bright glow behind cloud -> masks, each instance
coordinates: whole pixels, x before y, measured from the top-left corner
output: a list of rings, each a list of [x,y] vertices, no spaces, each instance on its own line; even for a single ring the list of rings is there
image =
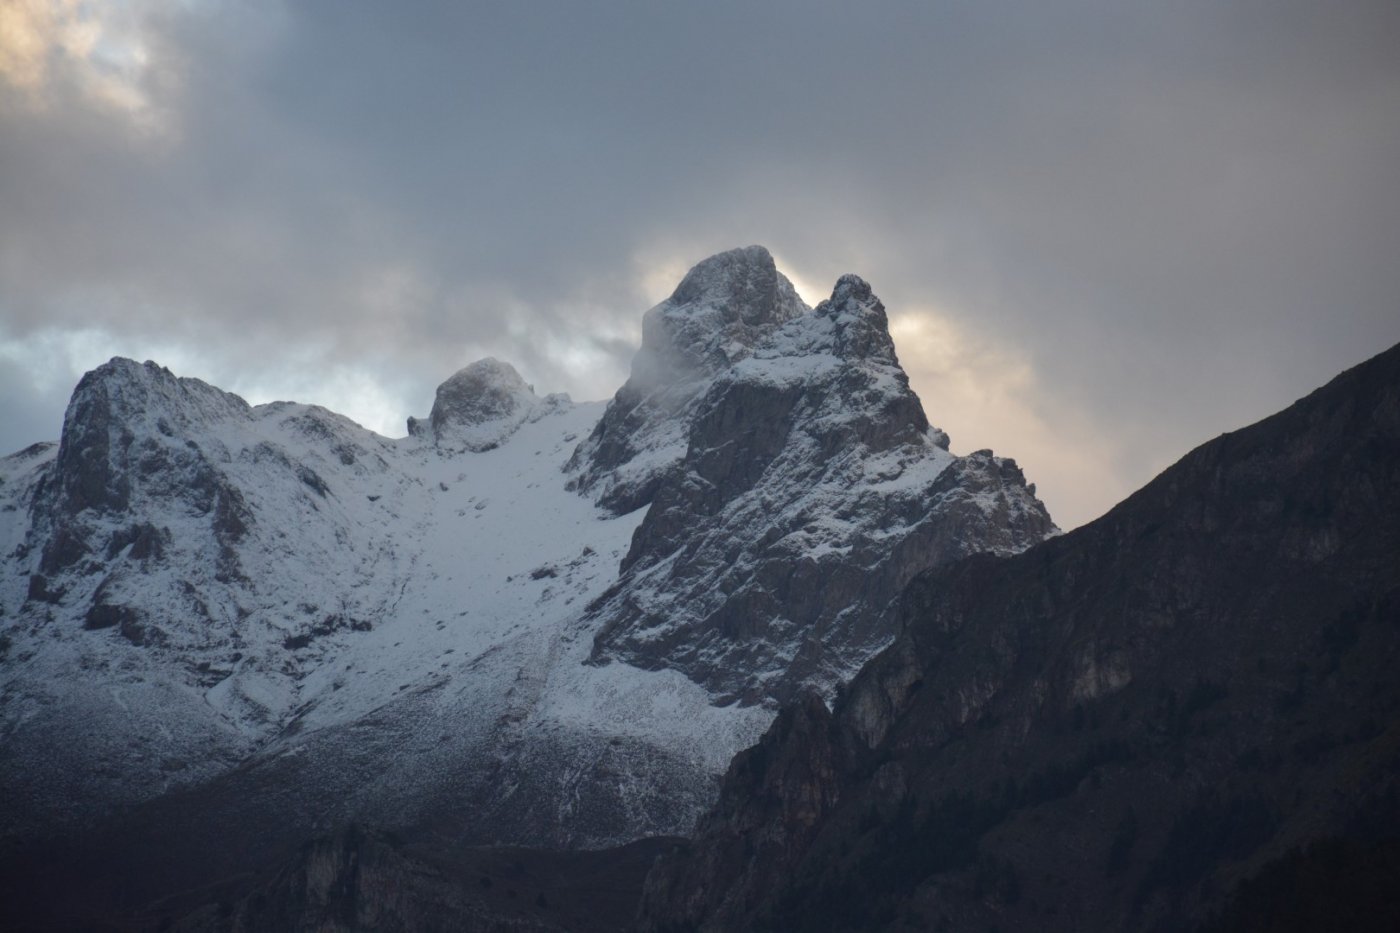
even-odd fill
[[[892,313],[889,326],[900,360],[931,422],[950,434],[953,452],[963,454],[986,447],[1017,460],[1061,527],[1070,529],[1094,518],[1131,490],[1116,470],[1119,460],[1102,427],[1087,424],[1081,415],[1069,410],[1043,411],[1046,394],[1039,385],[1030,359],[1011,348],[995,345],[957,325],[954,318],[927,308]]]
[[[177,0],[0,0],[0,338],[1,448],[56,436],[64,402],[81,370],[117,353],[159,362],[248,396],[318,402],[389,434],[430,406],[435,385],[480,354],[508,359],[538,390],[604,397],[625,379],[643,310],[666,296],[691,264],[721,249],[767,244],[809,304],[822,300],[839,273],[862,274],[891,309],[900,355],[934,422],[950,430],[957,450],[989,446],[1020,461],[1063,526],[1099,511],[1203,438],[1263,416],[1396,339],[1400,167],[1400,7],[1391,0],[1293,4],[1275,17],[1234,2],[1106,7],[1101,3],[815,5],[789,0],[646,5],[506,4]]]
[[[161,129],[162,115],[158,113],[146,86],[152,55],[142,24],[152,4],[128,0],[93,2],[86,0],[7,0],[0,8],[0,78],[12,88],[12,98],[25,108],[48,108],[62,83],[71,82],[89,102],[125,114],[145,130]]]

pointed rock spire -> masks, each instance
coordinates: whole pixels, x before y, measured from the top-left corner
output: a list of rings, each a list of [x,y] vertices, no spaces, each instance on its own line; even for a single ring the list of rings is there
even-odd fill
[[[648,311],[644,316],[642,345],[634,359],[629,380],[617,393],[591,436],[580,445],[568,467],[580,471],[573,482],[576,488],[596,494],[600,503],[620,515],[647,504],[661,481],[684,457],[689,422],[694,408],[715,379],[739,361],[749,357],[784,324],[809,312],[789,280],[778,271],[771,254],[763,246],[750,246],[717,254],[693,266],[669,298]]]
[[[780,325],[809,311],[788,279],[777,270],[771,254],[762,246],[751,246],[718,254],[694,265],[668,299],[645,313],[642,346],[634,360],[628,385],[634,393],[685,383],[711,376],[752,352],[753,348]]]

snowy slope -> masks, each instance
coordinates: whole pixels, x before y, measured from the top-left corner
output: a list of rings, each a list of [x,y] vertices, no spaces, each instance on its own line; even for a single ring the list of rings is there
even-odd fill
[[[921,567],[975,550],[1017,551],[1054,530],[1013,464],[982,454],[957,459],[927,422],[892,351],[879,302],[853,277],[814,313],[805,308],[764,249],[754,247],[707,259],[646,320],[646,337],[629,382],[607,406],[536,394],[507,363],[479,361],[444,381],[428,419],[411,419],[409,437],[388,440],[322,408],[283,402],[260,406],[153,365],[117,359],[86,375],[73,394],[59,445],[39,445],[0,461],[0,824],[12,841],[184,789],[208,813],[294,832],[353,817],[383,825],[419,826],[459,840],[595,845],[686,829],[712,798],[719,773],[771,720],[769,700],[807,683],[828,689],[892,635],[882,609],[891,589]]]
[[[195,380],[177,379],[157,366],[116,359],[83,380],[64,433],[70,462],[104,447],[104,468],[61,483],[54,449],[6,461],[5,490],[34,496],[33,525],[21,536],[23,501],[9,503],[10,568],[2,595],[9,642],[3,682],[4,744],[0,756],[40,814],[55,807],[137,800],[208,778],[246,761],[291,754],[367,717],[410,711],[418,733],[450,731],[457,752],[466,744],[500,753],[551,729],[605,743],[617,734],[688,749],[685,766],[709,776],[762,727],[763,717],[712,707],[705,692],[676,673],[606,673],[582,665],[591,644],[578,629],[579,610],[609,583],[641,514],[615,518],[565,488],[561,466],[602,409],[553,397],[485,452],[443,454],[432,437],[387,441],[319,408],[280,403],[252,408]],[[425,791],[420,761],[390,760],[378,778],[408,798]],[[124,488],[122,508],[88,505],[117,486]],[[157,528],[139,557],[129,528]],[[52,541],[83,540],[85,553],[65,554]],[[236,510],[241,531],[230,533],[226,515]],[[433,696],[426,714],[415,698]]]

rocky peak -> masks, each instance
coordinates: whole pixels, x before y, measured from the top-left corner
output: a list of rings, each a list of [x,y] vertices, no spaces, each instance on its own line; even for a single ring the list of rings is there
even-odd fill
[[[811,358],[811,365],[831,365],[841,362],[885,368],[907,390],[907,381],[898,363],[884,306],[866,281],[855,275],[847,274],[839,278],[830,298],[823,300],[811,313],[792,318],[755,348],[752,355],[756,360],[790,359],[790,366],[803,358]]]
[[[820,321],[829,322],[828,329],[830,352],[842,358],[860,358],[898,365],[884,306],[866,281],[854,274],[846,274],[839,279],[830,298],[820,303],[813,314]]]
[[[666,384],[681,383],[712,375],[747,355],[778,326],[809,311],[785,276],[778,272],[771,254],[760,245],[719,253],[694,266],[668,299],[647,312],[643,320],[643,343],[634,363],[629,383],[636,389],[657,388]]]
[[[831,301],[841,303],[850,300],[865,302],[878,301],[873,294],[871,287],[865,279],[853,273],[846,273],[839,278],[833,290]]]
[[[409,418],[409,434],[422,437],[430,436],[437,446],[461,450],[482,451],[494,448],[527,420],[542,401],[511,365],[493,358],[484,358],[458,371],[438,387],[430,416],[426,423],[416,418]]]
[[[773,257],[765,247],[755,245],[731,250],[712,256],[693,266],[667,301],[674,308],[708,307],[718,312],[727,323],[740,321],[751,326],[779,323],[802,311],[791,283],[777,270]]]
[[[1400,352],[1398,345],[1267,420],[1202,445],[1099,520],[1017,556],[973,558],[920,574],[899,597],[900,636],[849,683],[830,716],[802,698],[784,711],[756,747],[734,759],[716,807],[700,822],[697,842],[658,862],[649,878],[639,926],[644,930],[919,928],[1067,930],[1265,929],[1258,918],[1347,917],[1346,928],[1382,929],[1393,899],[1397,850],[1396,726],[1400,697],[1393,671],[1400,648],[1400,531],[1391,519],[1400,506]]]
[[[192,425],[214,423],[231,418],[248,418],[251,409],[243,399],[195,379],[177,377],[151,360],[141,364],[126,358],[115,358],[84,375],[76,388],[66,412],[56,466],[60,497],[65,510],[71,513],[90,508],[105,511],[120,511],[128,505],[130,460],[139,455],[132,449],[137,437],[173,439],[186,434]]]
[[[592,434],[578,447],[568,467],[579,472],[572,482],[576,488],[595,495],[601,505],[619,514],[629,512],[650,502],[663,478],[676,467],[685,451],[687,429],[696,407],[712,382],[737,362],[749,357],[782,325],[809,312],[788,279],[778,271],[769,251],[759,245],[718,253],[693,267],[670,297],[644,314],[642,346],[634,358],[628,382],[619,390]]]
[[[896,357],[883,306],[864,280],[848,274],[815,311],[788,319],[710,381],[683,417],[670,420],[676,458],[654,474],[648,513],[634,535],[619,582],[591,608],[600,621],[592,660],[678,669],[712,691],[720,702],[771,703],[809,687],[830,691],[894,634],[886,606],[916,571],[980,551],[1012,554],[1054,533],[1054,524],[1014,464],[987,457],[953,457],[945,433],[932,428]],[[872,609],[861,614],[847,611],[858,602]]]

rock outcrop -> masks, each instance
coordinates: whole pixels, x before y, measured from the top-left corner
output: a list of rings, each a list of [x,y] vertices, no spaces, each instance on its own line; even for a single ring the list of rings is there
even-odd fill
[[[618,582],[589,608],[599,625],[591,660],[679,670],[707,688],[721,702],[759,703],[787,700],[809,686],[829,693],[895,634],[887,607],[915,572],[977,552],[1015,553],[1055,532],[1054,525],[1013,461],[983,451],[964,458],[949,454],[947,435],[931,426],[896,357],[883,306],[863,280],[850,274],[838,282],[829,300],[758,334],[722,368],[711,360],[705,383],[668,426],[684,430],[684,442],[672,444],[681,456],[652,478],[651,507],[634,536]],[[599,426],[632,403],[624,388]],[[575,461],[600,451],[594,435],[575,456]],[[652,383],[650,356],[642,354],[638,363]],[[607,437],[616,440],[625,418],[617,416]],[[681,317],[680,307],[666,304],[667,321]],[[775,316],[766,309],[751,319],[771,323]]]
[[[12,654],[0,680],[5,836],[18,836],[212,778],[252,752],[267,731],[281,728],[311,656],[285,648],[334,618],[332,627],[375,618],[383,608],[374,596],[358,604],[352,595],[369,553],[387,547],[385,530],[369,528],[351,545],[355,501],[386,478],[388,442],[321,408],[283,403],[253,408],[236,396],[152,364],[115,359],[86,375],[72,395],[58,448],[4,461],[8,513],[25,518],[1,526],[0,612]],[[334,607],[311,606],[310,593],[334,587],[347,595]]]
[[[900,601],[901,636],[861,671],[830,712],[809,698],[786,708],[759,744],[736,758],[696,840],[673,851],[650,875],[642,915],[645,930],[1186,929],[1298,929],[1317,925],[1380,930],[1393,920],[1400,843],[1400,602],[1400,358],[1399,346],[1355,368],[1273,418],[1205,444],[1098,521],[1010,558],[979,556],[916,577]]]
[[[495,449],[527,421],[569,404],[567,395],[555,394],[541,399],[510,364],[486,357],[460,370],[438,387],[430,416],[426,421],[415,418],[407,419],[410,436],[428,438],[443,451],[480,452]]]
[[[571,483],[617,514],[625,514],[650,503],[662,481],[678,469],[686,451],[688,427],[698,403],[715,378],[752,353],[754,347],[781,325],[809,311],[787,278],[778,271],[769,252],[759,245],[716,254],[693,267],[669,298],[644,314],[642,344],[633,362],[631,374],[589,436],[572,456],[568,467],[577,473]]]
[[[1054,530],[1014,462],[982,453],[955,458],[910,389],[889,337],[883,308],[862,280],[847,276],[815,312],[805,307],[766,251],[755,246],[702,261],[644,321],[644,340],[629,381],[608,406],[537,395],[508,364],[479,360],[448,379],[408,438],[384,439],[325,409],[285,402],[257,405],[152,365],[116,359],[85,377],[72,399],[59,445],[0,459],[0,609],[0,877],[23,865],[30,878],[73,860],[98,827],[123,860],[101,859],[92,884],[132,890],[164,879],[191,887],[259,869],[277,852],[350,821],[432,838],[443,849],[492,844],[598,847],[687,831],[712,800],[729,759],[760,736],[781,700],[811,688],[828,693],[894,634],[890,598],[918,570],[981,549],[1013,554]],[[49,857],[36,855],[35,840],[60,840]]]

